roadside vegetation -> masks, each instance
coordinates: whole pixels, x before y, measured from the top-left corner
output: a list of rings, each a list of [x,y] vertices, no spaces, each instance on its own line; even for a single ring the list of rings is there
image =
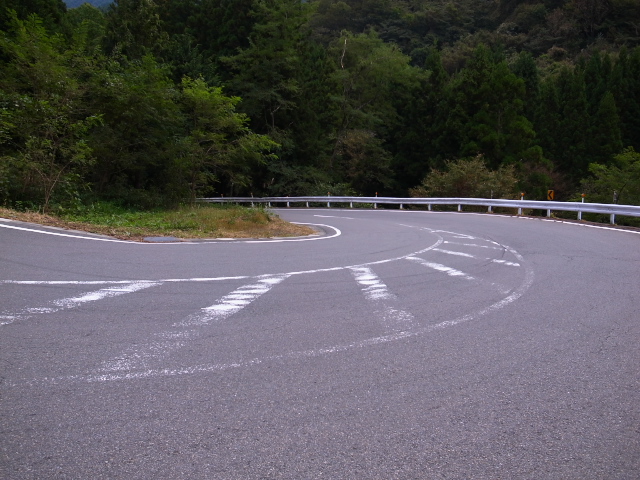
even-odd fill
[[[22,211],[0,207],[0,217],[15,220],[106,235],[127,240],[141,240],[146,237],[174,237],[182,239],[225,238],[262,238],[304,236],[316,233],[313,229],[305,226],[288,223],[266,209],[234,206],[190,205],[172,209],[138,210],[120,207],[104,202],[81,208],[71,212],[61,212],[57,214],[47,214],[31,211]]]
[[[170,208],[209,196],[286,196],[344,194],[368,196],[471,195],[511,198],[525,191],[527,199],[544,200],[550,188],[559,202],[587,196],[587,201],[637,203],[640,136],[640,10],[638,0],[307,0],[116,0],[99,9],[88,3],[69,9],[63,0],[2,0],[0,11],[0,205],[49,213],[75,212],[104,201],[138,210]]]

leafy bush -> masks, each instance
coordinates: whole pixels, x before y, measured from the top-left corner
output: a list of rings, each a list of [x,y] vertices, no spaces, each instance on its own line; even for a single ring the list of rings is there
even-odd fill
[[[632,147],[629,147],[614,157],[614,162],[610,165],[604,165],[593,163],[589,165],[589,171],[593,176],[582,181],[583,192],[587,195],[588,201],[599,203],[615,203],[633,205],[640,205],[640,153],[635,151]]]
[[[418,187],[409,190],[412,197],[456,197],[479,198],[517,198],[517,186],[518,182],[513,165],[503,166],[494,171],[488,168],[482,155],[475,156],[446,162],[446,171],[433,170],[429,173]]]

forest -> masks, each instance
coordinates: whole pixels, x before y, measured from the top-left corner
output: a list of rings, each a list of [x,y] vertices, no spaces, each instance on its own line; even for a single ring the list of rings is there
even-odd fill
[[[528,199],[544,200],[548,189],[556,190],[556,200],[577,200],[583,192],[591,202],[640,204],[640,3],[636,0],[197,0],[119,0],[99,9],[88,3],[69,9],[62,0],[0,0],[0,204],[16,208],[67,209],[99,200],[143,208],[174,205],[205,196],[363,195],[368,196],[486,196],[514,198],[524,191]]]

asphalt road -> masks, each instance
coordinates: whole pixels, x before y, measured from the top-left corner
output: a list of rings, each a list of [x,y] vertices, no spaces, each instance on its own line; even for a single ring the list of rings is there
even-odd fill
[[[284,219],[319,225],[322,236],[292,240],[136,244],[0,220],[0,479],[640,479],[640,233],[513,217],[451,213],[312,209],[278,211]]]

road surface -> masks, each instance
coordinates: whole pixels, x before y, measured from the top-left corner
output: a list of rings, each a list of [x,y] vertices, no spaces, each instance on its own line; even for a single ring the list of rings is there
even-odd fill
[[[321,235],[302,239],[134,244],[96,236],[0,220],[0,477],[8,479],[195,479],[638,479],[640,475],[640,239],[639,233],[507,216],[433,212],[295,209],[278,211],[287,220],[316,225]]]

